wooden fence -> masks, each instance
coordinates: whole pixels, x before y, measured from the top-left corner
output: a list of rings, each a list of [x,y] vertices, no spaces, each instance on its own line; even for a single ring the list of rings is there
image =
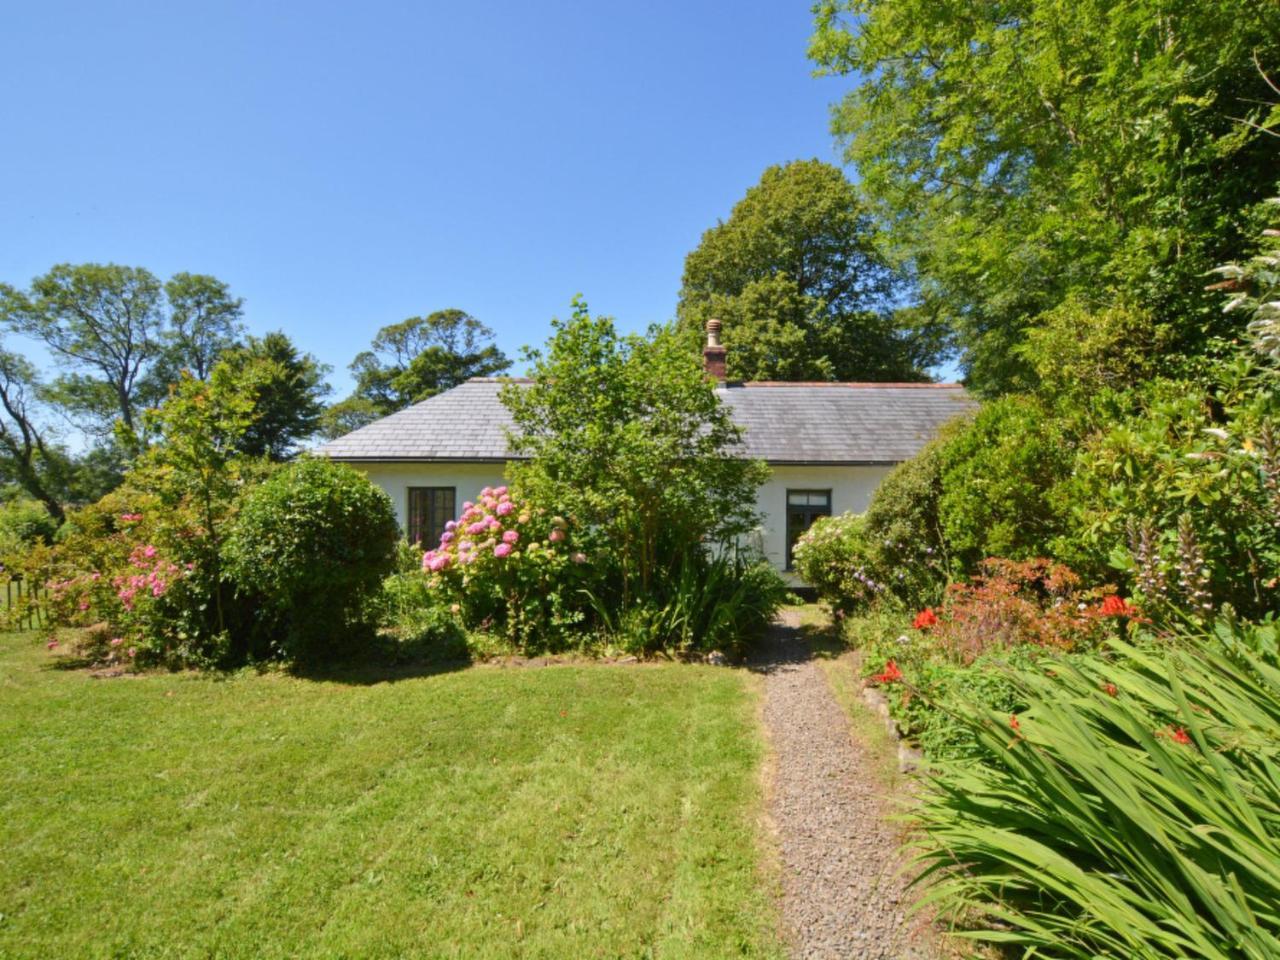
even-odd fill
[[[6,594],[4,609],[4,623],[7,628],[15,630],[28,629],[40,629],[48,624],[48,617],[42,603],[48,597],[48,590],[41,584],[29,582],[19,575],[10,575],[5,582]]]

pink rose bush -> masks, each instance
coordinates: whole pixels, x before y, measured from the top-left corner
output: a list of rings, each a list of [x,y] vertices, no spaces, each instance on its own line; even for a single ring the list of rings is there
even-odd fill
[[[548,645],[583,617],[573,601],[588,556],[580,550],[570,550],[570,524],[563,518],[519,501],[506,486],[484,488],[476,502],[465,502],[460,517],[448,523],[437,546],[423,553],[422,566],[432,593],[470,629],[494,631],[523,648]]]

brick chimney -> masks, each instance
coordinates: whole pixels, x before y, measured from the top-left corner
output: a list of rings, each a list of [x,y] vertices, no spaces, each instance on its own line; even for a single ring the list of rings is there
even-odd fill
[[[722,346],[720,341],[721,321],[717,319],[709,319],[706,324],[707,340],[703,351],[704,361],[704,367],[707,374],[718,381],[723,382],[727,379],[726,368],[726,349]]]

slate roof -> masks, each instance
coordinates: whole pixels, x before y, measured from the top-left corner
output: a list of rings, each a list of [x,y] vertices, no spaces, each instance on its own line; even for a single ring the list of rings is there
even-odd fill
[[[949,420],[977,406],[957,384],[731,383],[718,388],[735,421],[746,429],[741,455],[778,464],[891,464],[910,458]],[[336,460],[356,462],[499,462],[509,459],[505,432],[513,422],[498,396],[504,379],[478,378],[326,443],[315,452]]]

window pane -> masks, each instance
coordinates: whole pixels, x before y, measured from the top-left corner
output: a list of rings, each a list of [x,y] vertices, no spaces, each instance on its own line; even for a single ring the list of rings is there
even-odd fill
[[[410,542],[430,549],[436,546],[447,522],[454,518],[456,495],[454,487],[411,487],[407,489],[408,501],[406,536]]]

